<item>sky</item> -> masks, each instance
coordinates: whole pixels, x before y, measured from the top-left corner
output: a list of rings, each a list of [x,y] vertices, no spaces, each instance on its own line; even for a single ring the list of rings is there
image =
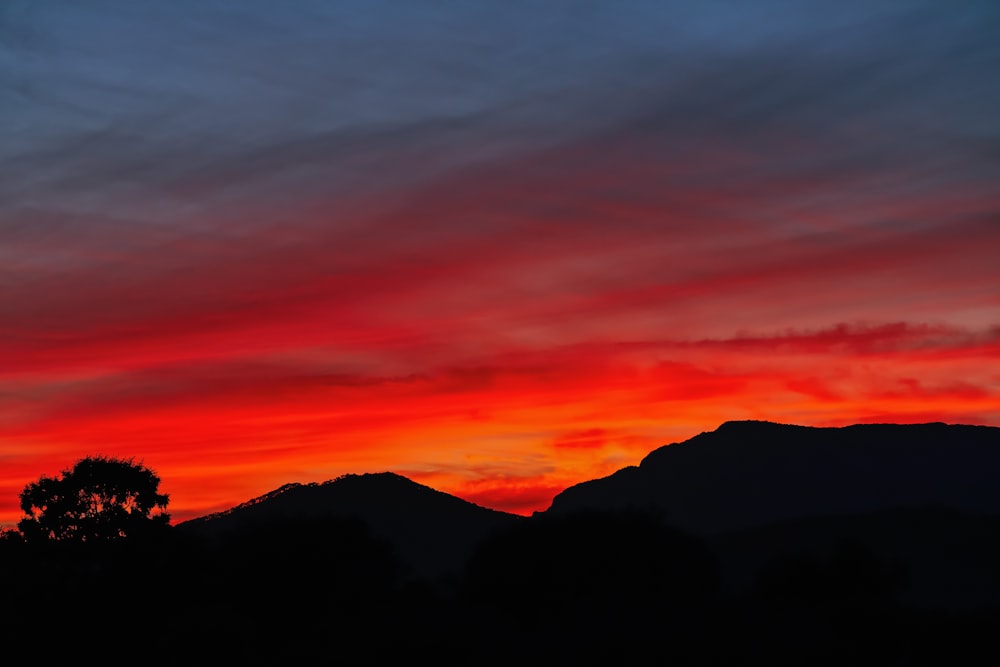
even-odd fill
[[[0,525],[17,522],[22,487],[92,454],[136,459],[159,473],[175,522],[231,507],[287,483],[324,481],[348,473],[392,471],[481,505],[523,514],[542,509],[565,487],[636,464],[652,449],[743,418],[829,427],[864,422],[1000,424],[1000,42],[1000,4],[987,1],[695,1],[222,0],[5,0],[0,6]]]

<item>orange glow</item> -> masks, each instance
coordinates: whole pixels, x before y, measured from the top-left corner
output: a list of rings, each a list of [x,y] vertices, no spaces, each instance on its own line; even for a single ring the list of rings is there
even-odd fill
[[[523,513],[544,509],[562,488],[639,462],[650,450],[740,418],[825,426],[870,421],[1000,424],[1000,344],[997,249],[1000,229],[984,212],[996,209],[995,195],[932,191],[870,201],[861,195],[810,200],[854,182],[847,175],[714,187],[684,178],[755,158],[717,148],[672,164],[653,155],[633,137],[583,143],[483,167],[446,173],[428,183],[386,194],[387,201],[305,199],[282,211],[266,207],[228,212],[239,224],[197,218],[170,230],[126,228],[128,252],[82,254],[70,266],[18,266],[22,279],[0,291],[0,456],[0,524],[13,524],[19,517],[17,495],[25,484],[92,454],[134,457],[159,472],[175,521],[227,508],[289,482],[323,481],[346,473],[392,471],[490,507]],[[854,224],[871,213],[907,224]],[[788,214],[796,224],[761,223]]]
[[[44,374],[32,389],[47,400],[2,421],[6,452],[16,464],[4,466],[0,489],[0,516],[6,524],[18,520],[17,494],[26,481],[61,470],[77,458],[92,453],[140,458],[160,473],[176,521],[227,507],[291,481],[322,481],[344,473],[389,470],[487,506],[523,513],[544,509],[556,493],[568,485],[638,463],[651,449],[713,428],[726,419],[757,418],[803,424],[838,425],[861,421],[941,421],[998,424],[997,331],[976,335],[948,328],[930,329],[894,325],[880,328],[838,328],[768,337],[691,341],[639,341],[627,344],[599,343],[502,356],[490,365],[395,377],[345,376],[301,366],[242,366],[233,362],[150,369],[110,380],[102,375],[61,383]]]

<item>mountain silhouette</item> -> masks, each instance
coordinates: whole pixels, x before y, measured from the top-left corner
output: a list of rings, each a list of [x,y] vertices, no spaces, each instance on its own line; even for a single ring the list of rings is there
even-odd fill
[[[460,571],[475,545],[490,532],[520,520],[524,517],[482,507],[390,472],[359,474],[349,474],[321,483],[291,483],[227,510],[180,523],[175,527],[180,531],[201,536],[222,535],[282,521],[298,521],[330,517],[360,519],[368,525],[373,535],[390,543],[415,576],[431,579],[445,577]]]
[[[685,441],[657,448],[637,465],[624,468],[607,477],[574,485],[556,496],[545,515],[589,509],[640,507],[658,509],[669,523],[681,529],[700,534],[715,534],[810,517],[850,515],[905,508],[940,507],[975,514],[1000,515],[1000,427],[931,423],[914,425],[868,424],[826,428],[779,424],[761,421],[733,421]]]
[[[996,628],[1000,626],[1000,428],[935,424],[817,428],[760,422],[727,422],[714,431],[652,451],[640,465],[566,489],[547,511],[525,517],[487,509],[392,473],[349,474],[323,483],[291,483],[227,510],[178,524],[155,539],[67,545],[0,539],[0,567],[18,574],[0,594],[0,639],[43,646],[65,661],[123,650],[144,656],[143,663],[171,665],[195,659],[265,665],[335,659],[341,664],[387,664],[425,654],[444,664],[505,665],[517,660],[557,664],[834,665],[997,664]],[[151,651],[152,634],[171,638]]]

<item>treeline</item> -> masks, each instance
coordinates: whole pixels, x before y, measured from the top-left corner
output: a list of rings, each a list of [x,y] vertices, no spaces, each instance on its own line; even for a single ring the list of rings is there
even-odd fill
[[[885,559],[861,543],[843,542],[831,550],[774,553],[755,568],[747,586],[734,585],[720,544],[675,530],[653,513],[618,510],[533,518],[489,535],[455,576],[431,581],[414,576],[389,543],[377,538],[362,521],[338,517],[270,522],[204,537],[173,528],[126,539],[87,542],[25,541],[13,532],[0,542],[1,638],[33,659],[144,664],[383,664],[408,658],[458,665],[526,664],[839,665],[996,664],[1000,612],[995,605],[957,611],[921,608],[906,601],[909,574],[904,564]]]

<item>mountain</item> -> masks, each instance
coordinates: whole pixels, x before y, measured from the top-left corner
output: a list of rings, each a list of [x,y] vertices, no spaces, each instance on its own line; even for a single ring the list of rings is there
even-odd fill
[[[201,536],[220,535],[237,530],[261,526],[274,521],[312,519],[332,516],[361,519],[368,525],[373,535],[392,544],[400,557],[418,576],[437,578],[458,572],[478,541],[490,532],[525,518],[519,516],[485,508],[415,482],[396,473],[349,474],[323,483],[291,483],[225,511],[183,522],[175,526],[178,530]]]
[[[545,514],[567,513],[575,510],[649,506],[661,512],[666,522],[693,533],[710,534],[749,529],[777,522],[813,517],[847,515],[905,508],[940,507],[975,514],[1000,515],[1000,427],[938,424],[863,424],[834,428],[809,427],[758,421],[733,421],[685,441],[658,448],[645,457],[638,466],[626,467],[607,477],[578,484],[558,494]]]

